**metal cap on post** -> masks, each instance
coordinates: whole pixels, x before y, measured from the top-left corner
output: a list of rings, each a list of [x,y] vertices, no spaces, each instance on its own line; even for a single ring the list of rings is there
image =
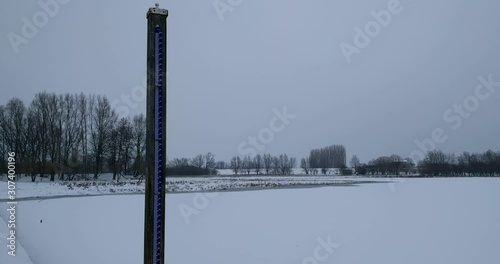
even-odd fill
[[[149,15],[152,14],[156,14],[161,15],[168,16],[168,11],[167,9],[163,9],[159,8],[159,3],[156,3],[154,8],[149,8],[148,12],[147,13],[147,18],[149,18]]]
[[[145,202],[144,243],[144,264],[164,264],[165,252],[165,214],[166,196],[165,192],[166,160],[166,103],[167,99],[166,86],[166,57],[167,50],[166,48],[167,26],[166,20],[168,15],[168,10],[159,8],[159,4],[156,4],[154,8],[149,8],[146,16],[148,21],[147,44],[147,93],[146,130],[146,179]]]

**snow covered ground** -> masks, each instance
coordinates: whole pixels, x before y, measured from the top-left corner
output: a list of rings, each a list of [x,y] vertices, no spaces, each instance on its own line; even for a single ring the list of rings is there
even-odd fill
[[[6,240],[11,236],[7,223],[0,216],[0,247],[2,251],[0,254],[0,263],[17,264],[33,264],[27,253],[19,241],[16,246],[15,251],[13,251],[8,247],[10,244],[10,240]],[[2,205],[2,209],[5,209]],[[0,215],[4,215],[2,212]],[[11,254],[7,253],[11,251]],[[16,236],[15,232],[13,235]]]
[[[167,190],[170,192],[217,191],[236,190],[262,189],[277,188],[315,187],[322,186],[359,184],[373,182],[392,182],[391,179],[372,179],[357,177],[329,176],[218,176],[216,177],[185,177],[169,178],[167,181]],[[395,179],[397,181],[402,179]]]
[[[355,186],[262,190],[245,192],[171,193],[167,195],[167,214],[166,263],[226,263],[253,264],[328,263],[359,264],[372,263],[396,264],[446,263],[463,264],[500,263],[500,178],[441,178],[437,179],[408,179],[395,183],[388,188],[388,184],[363,184]],[[142,194],[104,196],[22,201],[18,202],[18,239],[35,264],[142,263],[144,200]],[[0,254],[1,263],[14,263],[11,258],[4,262],[4,250]],[[5,220],[6,210],[3,202],[0,214]]]
[[[328,176],[214,176],[206,177],[202,176],[184,177],[167,177],[167,192],[188,192],[211,191],[243,190],[256,189],[281,188],[312,187],[338,185],[358,184],[376,181],[389,182],[398,181],[398,179],[349,177],[335,176]],[[111,175],[107,174],[95,181],[81,181],[61,182],[59,181],[51,182],[45,179],[32,182],[29,177],[22,176],[16,183],[16,198],[38,198],[72,196],[97,195],[118,194],[141,194],[145,192],[145,186],[144,181],[125,179],[119,182],[113,181]],[[6,176],[0,176],[0,191],[7,192]],[[4,200],[8,197],[0,197],[0,201]]]

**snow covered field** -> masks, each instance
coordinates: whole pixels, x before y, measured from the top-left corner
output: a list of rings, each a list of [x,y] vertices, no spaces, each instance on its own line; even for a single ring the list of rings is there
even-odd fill
[[[202,176],[184,177],[167,177],[167,192],[184,192],[217,191],[258,189],[281,188],[310,187],[357,184],[378,181],[389,182],[398,181],[397,179],[393,179],[350,177],[336,176],[331,175],[327,176],[214,176],[206,177]],[[119,182],[113,181],[111,175],[105,175],[96,181],[81,181],[61,182],[59,181],[51,182],[46,179],[32,183],[30,177],[20,177],[16,184],[16,198],[38,198],[72,196],[97,195],[120,194],[141,194],[145,192],[145,186],[144,181],[125,179]],[[7,191],[6,176],[0,176],[0,191]],[[4,200],[8,197],[0,197],[0,201]]]
[[[437,179],[408,179],[392,184],[364,184],[356,186],[346,186],[265,190],[243,192],[199,193],[171,193],[167,195],[167,220],[166,263],[238,263],[242,264],[311,263],[392,263],[396,264],[447,263],[500,263],[500,178],[442,178]],[[35,264],[142,263],[144,200],[142,195],[105,196],[19,201],[17,214],[19,241]],[[14,263],[10,257],[4,262],[6,251],[4,238],[2,238],[1,263]],[[0,215],[5,219],[6,215],[5,203],[1,205]]]

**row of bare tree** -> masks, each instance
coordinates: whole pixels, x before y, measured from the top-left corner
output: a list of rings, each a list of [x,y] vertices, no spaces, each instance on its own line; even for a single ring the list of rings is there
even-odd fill
[[[52,93],[43,92],[35,95],[31,103],[27,106],[20,100],[16,98],[11,99],[5,106],[0,106],[0,174],[6,167],[4,165],[7,152],[15,152],[17,159],[17,174],[31,175],[33,181],[39,176],[49,176],[52,182],[56,175],[61,179],[71,180],[76,175],[82,175],[93,174],[94,180],[104,171],[111,171],[115,176],[123,173],[139,175],[144,172],[145,140],[145,119],[143,115],[119,119],[107,98],[99,95],[69,94],[59,95]]]
[[[355,154],[352,158],[350,164],[357,174],[364,175],[395,175],[418,174],[425,176],[500,176],[500,151],[496,152],[489,150],[483,153],[474,153],[464,152],[457,156],[454,154],[447,154],[440,150],[433,150],[426,153],[425,158],[416,164],[411,158],[404,158],[398,155],[384,156],[371,160],[366,164],[362,164]]]
[[[217,173],[216,167],[215,156],[213,153],[209,152],[205,155],[200,154],[191,159],[185,158],[176,158],[172,160],[167,162],[167,175],[212,175]]]
[[[296,159],[292,157],[289,158],[287,154],[281,154],[278,156],[273,156],[270,154],[257,154],[252,159],[249,155],[242,158],[238,156],[234,156],[231,160],[228,167],[236,174],[264,174],[268,175],[272,174],[277,175],[287,175],[292,174],[292,170],[296,165]],[[225,162],[217,162],[217,168],[225,167]]]
[[[322,174],[326,174],[330,168],[340,168],[342,169],[346,167],[346,148],[342,145],[333,145],[325,147],[311,150],[309,156],[301,159],[301,163],[300,165],[305,174],[313,173],[311,174],[317,174],[317,169],[321,169]]]
[[[39,176],[50,176],[50,181],[54,180],[56,175],[62,180],[71,180],[77,175],[92,175],[95,180],[103,172],[113,172],[113,179],[123,174],[139,176],[144,174],[145,166],[145,158],[146,124],[144,115],[138,115],[131,118],[119,118],[106,97],[97,95],[71,94],[58,95],[53,93],[42,92],[37,94],[28,106],[15,97],[4,106],[0,104],[0,173],[6,173],[7,153],[16,152],[16,171],[18,175],[23,174],[31,176],[33,182]],[[355,154],[349,163],[357,174],[382,175],[395,175],[417,173],[428,176],[466,176],[471,175],[500,176],[500,153],[489,150],[481,154],[464,152],[458,156],[447,154],[439,150],[428,151],[423,160],[416,166],[411,159],[395,155],[378,157],[363,165]],[[216,162],[213,153],[198,155],[191,159],[175,159],[169,162],[168,166],[172,173],[216,174],[216,169],[231,169],[236,174],[272,174],[289,175],[297,164],[296,159],[283,154],[274,157],[270,154],[242,157],[234,156],[229,163],[222,161]],[[301,159],[300,166],[306,174],[317,174],[319,168],[324,175],[331,168],[339,168],[346,172],[346,148],[342,145],[333,145],[311,150],[309,156]]]
[[[243,158],[237,156],[233,157],[230,162],[228,167],[236,174],[240,173],[252,174],[250,173],[261,174],[288,175],[292,173],[292,169],[296,167],[297,160],[294,158],[289,158],[286,153],[278,156],[273,156],[270,154],[259,155],[259,154],[252,157],[247,156]],[[305,174],[317,174],[319,168],[323,174],[326,174],[330,168],[346,168],[346,148],[342,145],[332,145],[322,148],[314,149],[310,151],[310,155],[301,159],[300,166],[303,170]],[[223,162],[216,162],[216,168],[225,168],[228,166]]]
[[[351,166],[357,174],[364,175],[396,175],[416,173],[415,165],[411,158],[404,158],[398,155],[394,154],[390,156],[382,156],[371,160],[366,164],[361,164],[359,160],[355,154],[350,161]]]
[[[439,150],[434,150],[428,152],[425,158],[419,162],[419,169],[421,174],[427,176],[500,176],[500,151],[495,152],[491,150],[489,150],[483,153],[474,153],[464,152],[457,156],[454,154],[447,154]]]

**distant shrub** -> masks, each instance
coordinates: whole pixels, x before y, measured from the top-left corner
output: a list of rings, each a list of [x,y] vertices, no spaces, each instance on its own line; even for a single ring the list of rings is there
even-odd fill
[[[342,175],[347,176],[349,176],[353,174],[353,173],[352,169],[346,168],[342,168],[340,171]]]

